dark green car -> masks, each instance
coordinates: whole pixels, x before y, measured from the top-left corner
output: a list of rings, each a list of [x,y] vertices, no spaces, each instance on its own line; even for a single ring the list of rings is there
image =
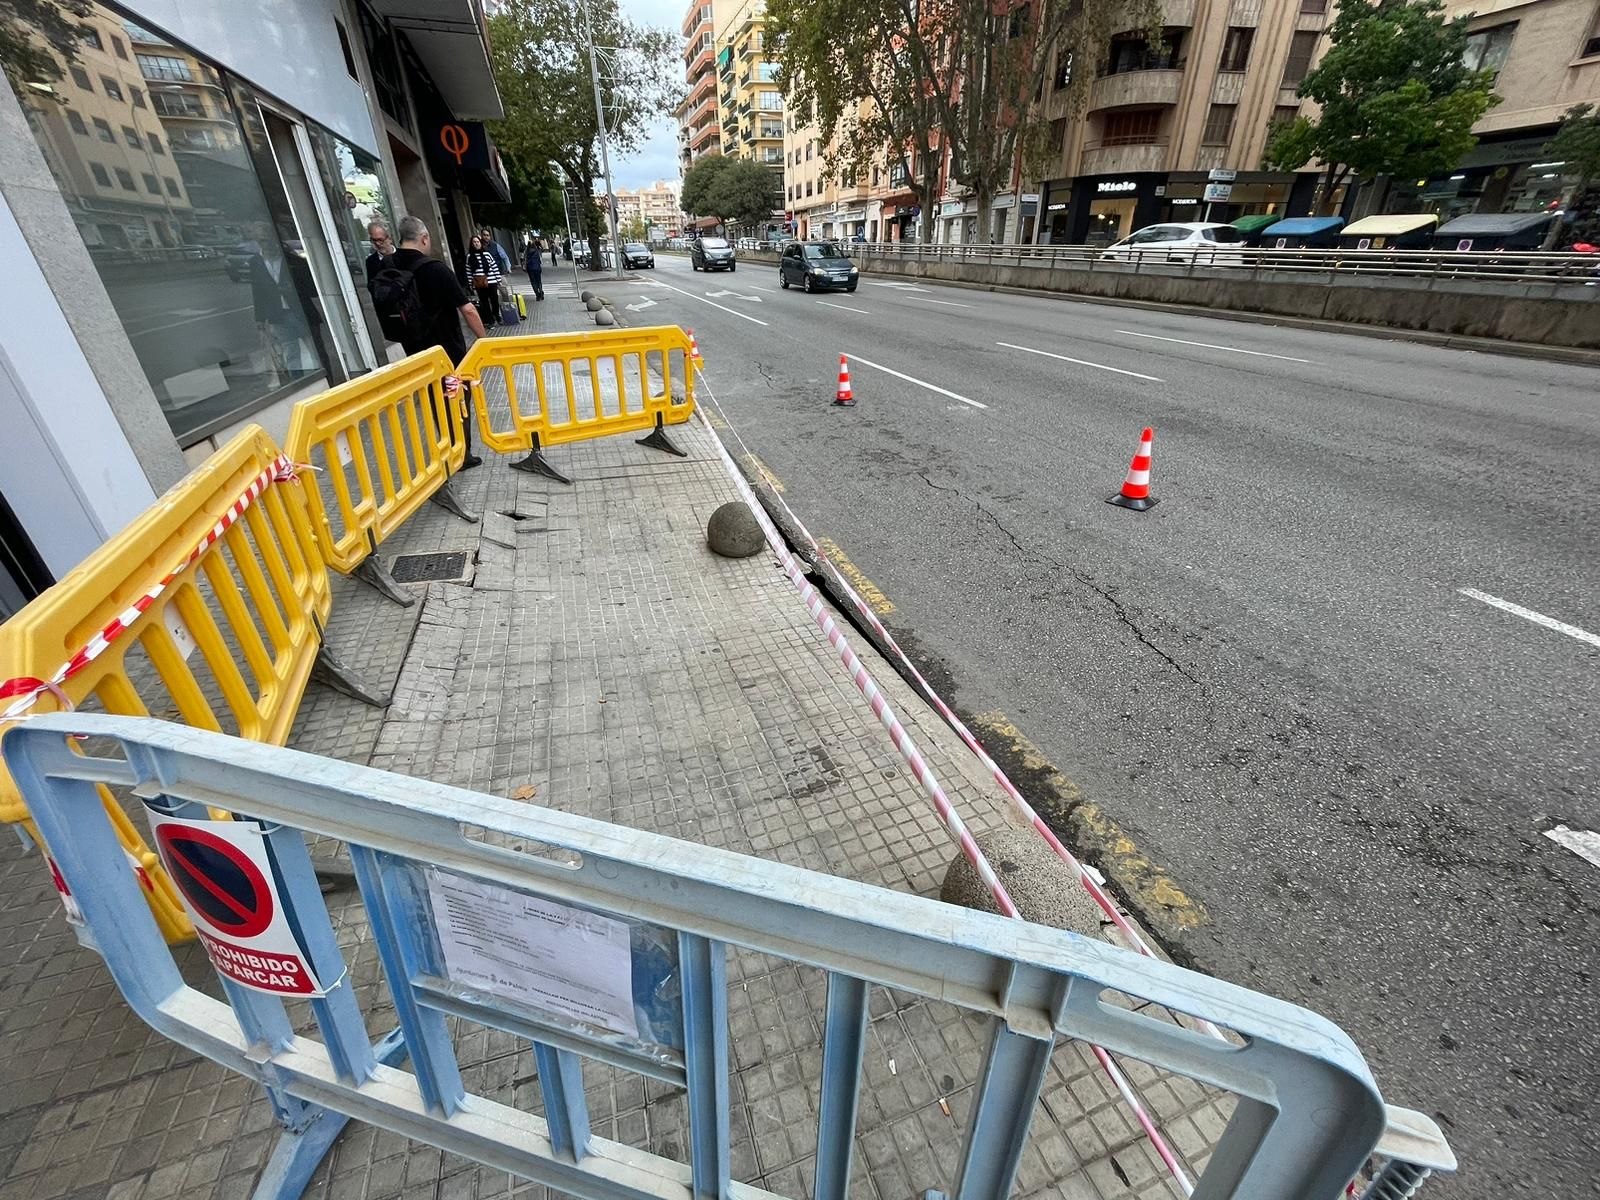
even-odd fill
[[[860,273],[838,242],[791,242],[785,249],[780,260],[780,287],[787,289],[793,284],[808,292],[836,289],[854,293],[857,289]]]

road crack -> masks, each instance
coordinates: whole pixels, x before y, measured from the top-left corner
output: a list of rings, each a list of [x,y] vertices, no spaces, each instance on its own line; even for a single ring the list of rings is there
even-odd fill
[[[758,360],[752,360],[754,366],[765,382],[769,390],[775,391],[778,390],[771,374],[771,369],[764,365]]]
[[[1153,642],[1127,612],[1126,607],[1111,590],[1097,583],[1092,576],[1046,553],[1025,547],[1015,533],[979,500],[954,486],[937,484],[925,473],[918,474],[931,489],[952,494],[971,504],[1005,536],[1023,560],[1041,560],[1068,574],[1103,600],[1110,608],[1115,618],[1131,632],[1136,639],[1204,693],[1204,683],[1164,650]]]

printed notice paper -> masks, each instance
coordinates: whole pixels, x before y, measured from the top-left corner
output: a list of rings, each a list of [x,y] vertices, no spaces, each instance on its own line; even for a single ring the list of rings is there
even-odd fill
[[[449,979],[459,984],[483,987],[511,999],[622,1034],[637,1034],[632,994],[632,968],[629,927],[622,922],[437,869],[427,871],[430,900]]]

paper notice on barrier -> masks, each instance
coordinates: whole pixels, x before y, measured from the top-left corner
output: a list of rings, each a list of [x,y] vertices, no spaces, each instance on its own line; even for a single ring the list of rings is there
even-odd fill
[[[427,873],[430,900],[448,977],[458,984],[480,987],[558,1015],[628,1035],[638,1033],[633,1004],[630,934],[626,923],[448,872],[430,868]]]

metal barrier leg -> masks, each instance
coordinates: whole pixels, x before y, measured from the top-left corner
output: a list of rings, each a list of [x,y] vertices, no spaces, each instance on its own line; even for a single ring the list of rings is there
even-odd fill
[[[557,1153],[570,1156],[573,1162],[581,1161],[588,1152],[590,1133],[587,1108],[583,1088],[581,1061],[577,1055],[537,1042],[534,1046],[539,1080],[551,1142]]]
[[[510,465],[514,469],[543,475],[559,483],[570,484],[571,480],[554,469],[543,457],[537,432],[530,435],[531,443],[529,454],[523,459],[514,461]]]
[[[687,457],[686,453],[669,440],[665,432],[661,413],[656,413],[656,422],[654,430],[645,437],[637,440],[637,444],[650,447],[659,450],[681,457]]]
[[[405,592],[376,554],[375,549],[352,572],[353,576],[372,587],[386,598],[405,607],[410,607],[416,603],[416,596]]]
[[[1001,1020],[996,1019],[968,1130],[961,1169],[954,1195],[957,1200],[1004,1200],[1009,1194],[1025,1145],[1034,1109],[1051,1057],[1054,1040],[1029,1037],[1010,1031]]]
[[[390,698],[380,696],[369,688],[355,671],[346,664],[324,643],[319,648],[311,673],[311,679],[373,707],[385,708],[390,704]]]
[[[690,933],[679,933],[679,947],[689,1119],[690,1160],[693,1192],[698,1199],[719,1200],[726,1195],[730,1181],[729,1071],[725,955],[724,945]]]
[[[1361,1194],[1361,1200],[1410,1200],[1418,1194],[1423,1184],[1432,1174],[1429,1169],[1392,1159],[1385,1164],[1378,1174]]]
[[[438,505],[459,518],[470,523],[480,522],[481,515],[466,508],[455,493],[450,478],[446,480],[430,498],[431,502]]]
[[[866,1041],[868,986],[862,979],[830,972],[829,978],[821,1076],[821,1098],[813,1192],[813,1200],[847,1200],[858,1109],[862,1057]]]

